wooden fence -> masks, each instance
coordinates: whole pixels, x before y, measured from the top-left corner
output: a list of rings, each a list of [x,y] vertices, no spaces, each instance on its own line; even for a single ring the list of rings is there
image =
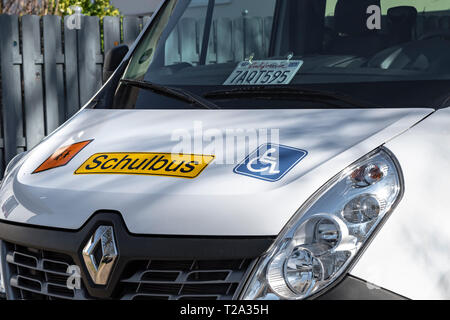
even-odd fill
[[[226,18],[219,18],[213,21],[206,62],[207,64],[214,63],[239,62],[253,53],[258,59],[267,56],[271,33],[273,17],[241,17],[236,19]],[[198,63],[203,32],[204,21],[191,18],[185,18],[180,21],[177,28],[172,33],[166,42],[165,59],[166,65],[179,62],[187,62],[193,64]]]
[[[62,18],[58,16],[46,16],[42,17],[30,15],[21,17],[2,14],[0,18],[0,79],[1,83],[0,104],[1,111],[0,174],[2,174],[6,163],[18,152],[30,149],[77,111],[102,86],[102,74],[103,52],[101,47],[100,24],[99,17],[82,16],[81,29],[68,29]],[[104,51],[121,43],[130,44],[134,41],[149,17],[124,17],[122,23],[119,17],[105,17],[103,23]]]
[[[57,16],[28,16],[0,15],[0,91],[1,126],[0,153],[0,178],[7,163],[18,152],[29,150],[83,106],[102,85],[102,73],[103,53],[119,43],[132,44],[150,17],[124,17],[122,21],[119,17],[104,17],[103,22],[103,50],[101,44],[101,24],[98,17],[83,16],[80,30],[68,29],[62,18]],[[257,57],[263,56],[269,45],[272,18],[247,17],[235,19],[222,18],[214,21],[208,50],[207,63],[218,63],[232,61],[242,61],[249,53],[255,53]],[[199,59],[199,51],[204,21],[184,18],[166,42],[166,64],[181,62],[197,63]]]

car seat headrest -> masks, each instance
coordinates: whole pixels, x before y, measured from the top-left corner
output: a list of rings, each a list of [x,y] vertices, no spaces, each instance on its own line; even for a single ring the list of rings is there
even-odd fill
[[[415,29],[417,18],[418,13],[416,8],[411,6],[399,6],[390,8],[387,13],[387,20],[390,32],[393,38],[396,43],[408,42],[412,40]]]
[[[335,30],[338,34],[353,35],[360,35],[372,32],[367,26],[367,20],[369,16],[367,13],[367,8],[372,5],[380,6],[380,0],[338,0],[335,9],[334,17],[335,21]]]
[[[388,21],[393,24],[398,25],[403,24],[407,24],[410,26],[414,25],[416,22],[417,17],[418,13],[416,8],[411,6],[400,6],[396,7],[393,7],[388,9],[387,13]]]

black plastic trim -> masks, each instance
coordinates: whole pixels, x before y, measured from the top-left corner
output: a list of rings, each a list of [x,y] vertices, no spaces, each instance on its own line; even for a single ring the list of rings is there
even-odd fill
[[[341,282],[325,293],[317,298],[317,300],[407,300],[407,298],[393,292],[377,286],[371,284],[363,280],[347,274]]]
[[[132,234],[128,231],[120,213],[115,211],[99,211],[94,214],[81,229],[73,231],[50,228],[44,228],[2,221],[0,223],[0,239],[12,243],[29,247],[67,254],[73,258],[76,264],[80,266],[83,280],[89,294],[94,297],[101,298],[108,298],[112,296],[124,269],[130,261],[154,259],[169,260],[194,260],[255,259],[264,253],[274,241],[274,237],[218,237],[162,236],[155,235],[149,236]],[[81,251],[99,225],[113,225],[119,256],[107,286],[96,286],[91,280],[82,260]]]

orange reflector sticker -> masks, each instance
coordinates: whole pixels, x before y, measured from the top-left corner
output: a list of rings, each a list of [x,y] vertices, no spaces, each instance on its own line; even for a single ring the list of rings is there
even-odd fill
[[[75,156],[86,146],[94,139],[75,143],[71,145],[65,146],[59,148],[46,160],[32,173],[36,173],[63,166],[65,165]]]

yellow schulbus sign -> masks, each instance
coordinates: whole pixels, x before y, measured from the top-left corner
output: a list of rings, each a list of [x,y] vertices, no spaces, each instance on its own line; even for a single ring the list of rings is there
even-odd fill
[[[196,178],[206,167],[210,163],[214,160],[214,155],[182,154],[156,153],[115,152],[117,153],[97,153],[88,158],[73,174],[122,174],[149,175],[166,176],[184,178]]]

